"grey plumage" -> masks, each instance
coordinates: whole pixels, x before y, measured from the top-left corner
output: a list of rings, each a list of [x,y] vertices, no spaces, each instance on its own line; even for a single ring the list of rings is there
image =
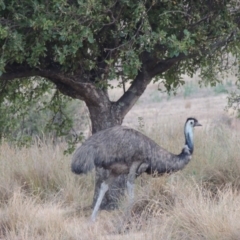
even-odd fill
[[[108,188],[114,178],[122,174],[128,174],[128,185],[129,195],[133,195],[133,185],[135,177],[144,172],[150,174],[154,172],[160,174],[178,171],[183,168],[190,161],[193,151],[193,127],[197,126],[201,126],[196,118],[188,118],[185,124],[184,130],[185,138],[185,145],[180,154],[177,155],[173,154],[162,148],[151,139],[136,130],[123,126],[116,126],[99,132],[93,135],[83,143],[81,147],[78,148],[73,156],[71,168],[73,172],[77,174],[86,173],[95,166],[104,168],[110,170],[110,175],[103,185],[102,188],[101,198],[103,197]],[[92,216],[92,220],[94,220],[102,199],[97,199],[99,206],[95,206]]]

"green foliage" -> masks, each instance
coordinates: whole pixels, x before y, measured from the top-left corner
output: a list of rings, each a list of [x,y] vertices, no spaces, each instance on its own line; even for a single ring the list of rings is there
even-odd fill
[[[193,0],[189,1],[181,0],[161,0],[157,1],[147,0],[134,1],[130,0],[96,0],[55,0],[51,1],[33,0],[0,0],[0,74],[1,80],[0,84],[1,132],[2,137],[17,139],[23,139],[28,142],[28,137],[40,132],[46,132],[53,131],[56,136],[62,136],[68,134],[74,122],[67,111],[68,100],[55,91],[53,85],[46,81],[36,82],[32,79],[11,81],[16,73],[16,78],[27,72],[27,76],[34,75],[34,71],[52,73],[50,80],[65,90],[64,95],[68,93],[68,84],[61,82],[56,75],[67,76],[83,83],[94,84],[101,89],[112,88],[111,80],[117,79],[120,85],[124,82],[130,82],[143,71],[147,71],[146,76],[162,83],[162,91],[174,94],[178,88],[185,83],[181,77],[184,73],[191,76],[200,68],[200,74],[203,80],[201,84],[214,86],[219,82],[218,73],[224,71],[229,64],[228,57],[233,56],[238,60],[240,47],[239,34],[239,3],[235,0]],[[72,96],[81,99],[81,94],[77,93]],[[158,68],[158,64],[160,70],[155,74],[153,70]],[[70,86],[72,92],[77,91],[74,87]],[[45,102],[46,95],[51,97]],[[37,117],[44,112],[43,116]]]
[[[90,1],[51,1],[47,2],[41,1],[25,0],[20,3],[15,0],[1,1],[0,12],[2,19],[0,23],[0,39],[1,51],[0,72],[6,72],[6,64],[13,63],[26,63],[30,66],[45,68],[54,64],[63,70],[72,73],[80,69],[93,77],[96,82],[118,78],[123,75],[127,80],[135,77],[142,65],[141,53],[145,51],[152,53],[154,57],[163,60],[175,57],[197,55],[196,60],[186,59],[173,69],[162,74],[165,80],[165,84],[168,91],[175,88],[183,83],[179,77],[183,73],[193,74],[198,67],[205,67],[202,76],[213,77],[207,69],[211,66],[219,65],[220,60],[215,57],[221,55],[238,47],[236,43],[223,49],[216,49],[211,45],[229,37],[234,32],[238,37],[236,17],[239,13],[230,14],[230,10],[235,8],[236,1],[198,1],[190,1],[186,3],[182,0],[168,1],[116,1],[112,0]],[[105,64],[109,67],[105,71],[101,71]],[[203,53],[206,49],[210,49],[207,53]],[[201,57],[207,54],[206,58]]]
[[[77,134],[74,130],[74,122],[73,124],[75,109],[71,107],[71,99],[61,94],[57,91],[51,90],[53,88],[48,81],[32,78],[33,79],[16,80],[2,87],[0,102],[0,138],[6,139],[12,143],[16,143],[19,145],[31,145],[33,140],[35,137],[42,138],[50,137],[55,141],[59,140],[63,137],[68,141],[69,145],[68,152],[71,152],[73,143],[82,138],[82,134]]]

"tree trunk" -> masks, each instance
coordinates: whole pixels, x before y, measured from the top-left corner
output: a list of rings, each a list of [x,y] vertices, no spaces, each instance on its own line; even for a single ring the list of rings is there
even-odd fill
[[[111,103],[106,101],[105,103],[102,102],[101,106],[93,106],[89,104],[88,107],[92,124],[92,132],[93,134],[97,132],[117,125],[121,125],[123,120],[124,116],[117,116],[117,112]],[[117,208],[119,199],[124,195],[124,191],[126,187],[127,175],[122,175],[117,177],[110,187],[105,195],[101,204],[100,209],[111,210]],[[109,176],[109,171],[102,168],[96,168],[95,183],[95,188],[92,206],[94,206],[96,202],[100,189],[101,183]]]

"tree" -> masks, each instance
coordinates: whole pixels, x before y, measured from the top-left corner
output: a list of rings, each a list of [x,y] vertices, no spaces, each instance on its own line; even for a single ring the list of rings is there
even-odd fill
[[[0,79],[1,93],[5,92],[9,84],[13,84],[13,91],[23,84],[26,80],[31,83],[31,77],[38,77],[39,81],[43,78],[54,84],[57,90],[64,95],[84,101],[89,109],[93,133],[106,128],[122,123],[124,117],[143,93],[150,81],[162,81],[167,91],[172,91],[185,82],[180,78],[183,73],[193,75],[197,69],[201,69],[201,75],[211,84],[215,84],[218,80],[215,73],[224,69],[228,63],[229,52],[237,59],[239,50],[239,33],[240,11],[238,1],[234,0],[142,0],[138,1],[128,0],[55,0],[51,1],[37,0],[1,0],[0,5],[0,42],[1,48],[0,67],[1,75]],[[117,191],[110,190],[103,202],[102,208],[110,208],[116,205],[115,199],[121,194],[125,186],[125,176],[117,179],[114,185],[118,187]],[[130,82],[130,86],[116,102],[110,101],[108,94],[113,79],[117,79],[124,88],[126,82]],[[94,202],[98,193],[100,180],[108,173],[97,168]]]

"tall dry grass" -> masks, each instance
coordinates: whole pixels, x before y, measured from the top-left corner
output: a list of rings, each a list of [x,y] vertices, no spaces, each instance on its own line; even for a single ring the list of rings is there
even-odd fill
[[[93,194],[94,178],[92,173],[87,176],[74,176],[70,170],[70,156],[63,156],[63,149],[61,145],[55,147],[50,144],[37,144],[29,148],[16,149],[4,142],[0,147],[0,239],[120,239],[236,239],[240,239],[240,134],[225,123],[209,123],[201,128],[195,129],[195,152],[192,160],[183,171],[156,179],[144,174],[136,180],[135,201],[131,214],[126,220],[124,213],[128,205],[126,198],[122,199],[119,209],[111,212],[101,211],[95,224],[89,223],[90,209]],[[184,122],[170,120],[158,120],[148,128],[144,127],[144,132],[165,148],[175,153],[179,152],[184,142],[183,133]]]

